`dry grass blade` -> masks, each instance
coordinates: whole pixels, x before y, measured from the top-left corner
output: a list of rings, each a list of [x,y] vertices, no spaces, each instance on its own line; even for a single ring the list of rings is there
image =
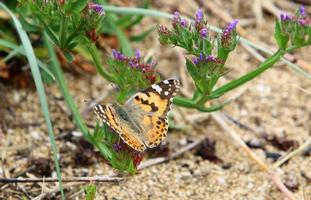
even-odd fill
[[[120,177],[102,176],[96,176],[94,177],[64,177],[62,178],[62,182],[116,182],[124,180],[124,179]],[[25,183],[50,182],[56,182],[58,181],[57,178],[0,178],[0,183]]]
[[[293,194],[279,179],[274,171],[270,170],[270,167],[257,157],[256,155],[244,142],[233,129],[232,130],[226,122],[225,122],[223,117],[218,113],[211,113],[211,114],[213,118],[238,144],[247,154],[261,169],[265,171],[269,174],[271,179],[273,182],[283,194],[284,196],[290,200],[294,200],[296,199]]]
[[[182,148],[178,151],[174,153],[170,156],[166,157],[161,157],[153,159],[151,159],[141,163],[138,168],[138,170],[139,170],[155,165],[163,163],[176,158],[180,156],[186,152],[187,152],[199,145],[204,139],[204,138],[200,139],[199,139],[194,142],[193,142]]]

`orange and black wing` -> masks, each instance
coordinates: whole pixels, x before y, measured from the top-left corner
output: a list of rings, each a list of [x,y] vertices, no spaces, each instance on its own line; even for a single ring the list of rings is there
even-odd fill
[[[139,138],[137,133],[129,126],[127,122],[120,118],[119,116],[113,107],[109,105],[97,105],[94,107],[94,111],[101,120],[117,133],[118,133],[122,140],[129,145],[129,146],[138,151],[144,151],[146,148],[142,140]]]
[[[168,125],[167,114],[170,109],[171,104],[172,100],[178,91],[179,87],[179,81],[172,79],[170,80],[165,80],[161,82],[152,85],[148,88],[138,93],[132,98],[128,101],[126,107],[127,107],[134,112],[133,116],[138,113],[137,117],[140,121],[139,125],[143,128],[140,129],[144,130],[142,138],[146,146],[150,148],[157,146],[167,135]],[[133,107],[136,109],[131,109]]]

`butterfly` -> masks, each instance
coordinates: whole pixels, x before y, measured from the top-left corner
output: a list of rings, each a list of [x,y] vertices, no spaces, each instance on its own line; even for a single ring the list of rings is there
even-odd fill
[[[148,148],[156,147],[167,136],[168,126],[168,120],[167,115],[170,110],[172,100],[178,91],[179,89],[179,81],[174,79],[166,80],[153,84],[148,88],[137,93],[132,97],[123,105],[115,103],[104,105],[99,104],[94,107],[94,111],[99,118],[113,130],[117,133],[124,142],[134,149],[141,152]]]

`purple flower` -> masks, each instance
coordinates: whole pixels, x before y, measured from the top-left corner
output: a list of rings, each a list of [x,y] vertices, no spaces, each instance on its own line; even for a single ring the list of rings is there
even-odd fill
[[[175,23],[180,21],[181,17],[180,19],[180,14],[177,10],[176,12],[175,10],[173,18],[173,22],[175,22]]]
[[[180,23],[180,25],[184,28],[186,28],[188,24],[188,23],[186,19],[182,19]]]
[[[193,58],[193,60],[192,60],[195,65],[198,65],[199,63],[199,58],[195,58],[197,57]]]
[[[287,21],[291,20],[291,17],[285,13],[281,13],[280,16],[281,21]]]
[[[208,30],[206,28],[202,28],[200,31],[200,34],[201,38],[206,39],[206,38],[208,34]]]
[[[203,20],[203,13],[202,9],[199,9],[196,14],[196,20],[194,20],[198,23],[201,23]]]
[[[206,64],[210,62],[217,63],[219,62],[218,58],[216,58],[216,57],[212,55],[208,55],[204,57],[204,56],[201,52],[199,56],[200,57],[196,57],[192,59],[193,63],[196,65],[198,65],[200,63],[204,63]]]
[[[231,33],[233,29],[235,29],[238,22],[238,20],[234,19],[236,20],[234,20],[230,23],[226,29],[227,32]]]
[[[105,13],[103,8],[102,5],[93,3],[89,3],[88,6],[88,8],[93,10],[99,14],[100,15],[104,15]]]
[[[216,62],[217,60],[217,58],[215,56],[209,55],[207,56],[206,57],[206,61],[211,62]]]
[[[124,60],[125,56],[119,51],[118,51],[115,49],[113,49],[112,52],[114,59],[120,61]]]
[[[138,68],[139,67],[139,63],[133,60],[130,60],[128,63],[130,67],[134,68]]]
[[[201,53],[200,52],[199,61],[203,61],[203,54]]]
[[[304,7],[302,6],[300,6],[299,11],[300,15],[303,17],[307,16],[307,14]]]
[[[136,59],[139,60],[140,60],[141,56],[141,54],[138,49],[136,49],[135,54]]]
[[[301,17],[298,21],[298,22],[301,26],[305,26],[307,22],[306,19],[302,18]]]
[[[224,30],[221,38],[222,45],[225,46],[229,45],[231,42],[231,35],[233,30],[235,29],[238,22],[238,20],[235,20],[229,24]]]
[[[122,150],[122,145],[118,143],[115,143],[111,146],[113,147],[114,151],[118,152]]]

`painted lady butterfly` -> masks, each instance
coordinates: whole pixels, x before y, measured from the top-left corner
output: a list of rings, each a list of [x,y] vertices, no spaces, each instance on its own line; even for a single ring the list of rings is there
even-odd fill
[[[148,88],[138,93],[131,98],[123,105],[118,104],[116,103],[104,105],[97,105],[94,107],[94,111],[100,119],[118,133],[125,143],[126,143],[134,149],[138,151],[144,151],[147,147],[150,148],[156,147],[166,137],[168,128],[168,122],[167,115],[169,111],[172,100],[178,91],[179,87],[179,81],[172,79],[170,80],[166,80],[152,85]]]

